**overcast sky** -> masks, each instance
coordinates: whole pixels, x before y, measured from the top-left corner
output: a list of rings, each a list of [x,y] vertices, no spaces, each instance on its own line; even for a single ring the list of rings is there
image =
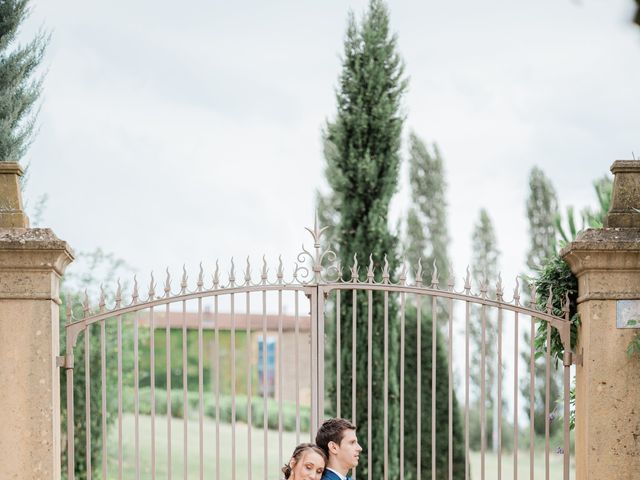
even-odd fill
[[[268,256],[273,259],[281,252],[291,265],[302,243],[311,243],[303,228],[313,223],[314,192],[324,184],[320,129],[334,115],[336,86],[348,9],[360,16],[366,7],[366,1],[187,1],[179,3],[154,0],[96,2],[61,0],[33,2],[33,12],[22,36],[26,40],[39,26],[51,31],[38,135],[26,159],[31,165],[26,197],[31,207],[43,193],[49,196],[42,222],[79,252],[101,247],[123,258],[141,274],[186,265],[194,272],[200,259],[209,267],[216,258]],[[444,156],[448,185],[448,217],[454,266],[460,278],[470,258],[470,235],[480,207],[487,207],[497,229],[502,271],[511,279],[523,269],[528,242],[525,208],[528,172],[537,164],[553,179],[562,205],[595,205],[592,181],[608,172],[612,161],[640,155],[638,86],[640,82],[640,29],[630,22],[635,4],[630,0],[434,1],[389,1],[391,22],[411,83],[403,105],[406,114],[405,141],[410,128],[428,142],[437,142]],[[407,185],[406,168],[393,207],[393,222],[406,211]]]

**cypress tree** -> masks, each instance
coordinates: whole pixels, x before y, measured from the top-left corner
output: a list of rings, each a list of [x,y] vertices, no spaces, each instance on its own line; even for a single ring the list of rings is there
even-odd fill
[[[529,178],[529,194],[526,205],[529,225],[530,245],[527,257],[527,266],[530,273],[538,273],[556,251],[556,230],[554,220],[558,214],[558,203],[555,190],[551,182],[540,168],[533,166]],[[535,372],[536,386],[534,400],[534,430],[537,435],[545,435],[545,421],[546,369],[543,362],[535,362]],[[523,399],[523,409],[530,418],[530,406],[529,383],[531,367],[530,362],[531,357],[529,347],[531,343],[531,337],[528,331],[524,331],[523,336],[524,347],[521,352],[522,362],[526,369],[527,374],[523,377],[520,388]],[[550,379],[550,410],[554,409],[560,394],[559,381],[557,370],[553,370]],[[561,424],[553,421],[550,425],[551,436]],[[527,285],[523,290],[530,300],[530,292]]]
[[[493,224],[487,212],[483,207],[480,212],[478,221],[474,227],[472,235],[472,275],[478,286],[482,282],[487,281],[487,295],[493,295],[495,291],[495,283],[497,279],[499,253]],[[497,409],[497,378],[498,369],[497,360],[497,321],[492,317],[490,309],[486,309],[485,345],[485,410],[486,420],[485,437],[486,445],[497,447],[493,433],[496,426],[494,420]],[[472,306],[472,316],[469,329],[469,336],[472,350],[470,383],[474,388],[478,405],[481,397],[481,367],[482,327],[481,306]],[[469,432],[474,449],[478,447],[481,440],[480,427],[474,423],[470,428],[478,430]]]
[[[430,150],[416,134],[411,133],[409,137],[411,199],[413,204],[407,215],[407,256],[411,264],[415,266],[421,258],[426,271],[431,270],[434,260],[443,278],[449,268],[447,247],[448,237],[446,221],[446,185],[442,158],[436,144]],[[431,432],[432,328],[432,318],[430,300],[424,299],[421,311],[421,394],[420,398],[421,412],[421,447],[419,453],[417,446],[417,422],[411,420],[417,419],[417,402],[410,401],[405,409],[405,417],[410,420],[405,427],[405,479],[417,478],[417,459],[420,455],[421,478],[431,478],[432,466]],[[448,365],[447,350],[441,331],[437,331],[436,348],[436,472],[441,479],[448,470],[448,418],[449,414],[448,397]],[[415,304],[407,308],[405,390],[409,398],[414,398],[417,393],[417,310]],[[457,397],[454,390],[452,402],[453,454],[453,479],[464,478],[464,441]],[[440,325],[446,325],[448,317],[446,308],[437,308]],[[431,279],[427,274],[426,283]]]
[[[407,218],[408,233],[408,258],[412,265],[417,265],[418,258],[422,258],[423,266],[431,270],[434,260],[440,272],[446,272],[449,267],[449,258],[447,246],[449,239],[446,221],[446,185],[443,162],[440,152],[436,144],[431,145],[431,150],[413,131],[409,136],[409,163],[412,207]]]
[[[14,45],[19,27],[28,15],[28,0],[7,0],[0,2],[0,161],[19,161],[23,156],[30,143],[34,129],[36,114],[34,107],[41,91],[41,79],[34,76],[35,72],[43,56],[48,39],[42,32],[25,45]]]
[[[337,114],[324,130],[326,177],[332,192],[318,204],[335,208],[332,244],[344,269],[353,263],[354,253],[365,266],[371,253],[376,270],[376,280],[380,280],[383,260],[386,254],[391,273],[399,267],[396,251],[397,240],[388,227],[389,203],[397,188],[403,118],[400,110],[402,96],[407,83],[403,73],[403,63],[396,50],[396,36],[390,33],[388,11],[382,0],[372,0],[360,24],[350,13],[344,46],[342,69],[336,94]],[[373,291],[373,403],[371,412],[367,412],[367,294],[361,291],[357,296],[357,371],[356,422],[359,426],[358,437],[363,447],[357,477],[362,478],[368,474],[368,456],[372,456],[372,477],[383,478],[384,451],[383,380],[384,307],[382,293]],[[399,464],[399,403],[398,359],[399,329],[398,306],[391,294],[389,305],[389,429],[388,442],[389,474],[391,478],[397,477]],[[351,321],[342,323],[341,340],[342,365],[341,392],[341,414],[350,417],[352,403],[351,392]],[[329,354],[327,361],[327,399],[330,404],[335,398],[336,380],[331,378],[331,372],[335,372],[335,355]],[[352,307],[350,295],[342,303],[341,318],[352,319]],[[335,343],[335,330],[327,324],[327,346]],[[366,422],[371,415],[372,444],[368,446]]]

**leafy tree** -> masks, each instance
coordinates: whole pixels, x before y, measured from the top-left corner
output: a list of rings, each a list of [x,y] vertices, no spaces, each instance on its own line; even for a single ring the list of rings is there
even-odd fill
[[[397,188],[403,118],[400,109],[402,96],[407,84],[403,71],[403,63],[396,49],[396,36],[390,33],[388,10],[381,0],[372,0],[360,24],[350,13],[344,47],[342,69],[336,94],[337,112],[334,120],[328,123],[324,132],[326,177],[332,192],[319,202],[322,217],[328,213],[321,208],[328,205],[334,210],[333,245],[343,266],[351,265],[355,253],[363,263],[372,252],[377,280],[381,280],[382,260],[386,254],[392,273],[397,267],[396,238],[388,228],[389,203]],[[399,329],[398,308],[394,301],[389,302],[389,434],[388,438],[389,474],[393,479],[397,474],[399,462],[399,406],[398,359]],[[374,432],[384,432],[383,402],[374,401],[371,412],[367,412],[367,394],[356,397],[357,421],[360,425],[359,435],[364,449],[358,469],[358,477],[367,475],[367,455],[372,456],[372,477],[383,477],[384,436],[379,433],[373,436],[372,445],[368,445],[363,420],[370,414]],[[373,293],[373,357],[378,364],[383,357],[383,297],[378,291]],[[357,312],[358,352],[367,352],[367,294],[360,293],[357,297]],[[351,372],[351,321],[342,325],[342,364],[344,372]],[[366,392],[367,378],[367,354],[357,356],[357,391]],[[351,412],[351,378],[344,374],[341,379],[341,412]],[[374,367],[373,396],[377,399],[383,398],[383,369]],[[327,397],[335,399],[336,379],[327,374]],[[341,318],[351,318],[353,306],[350,301],[343,301]],[[327,345],[335,344],[335,328],[327,325]],[[335,372],[335,355],[329,355],[327,372]]]
[[[488,294],[495,291],[494,285],[497,278],[499,253],[494,227],[487,211],[483,208],[480,212],[478,221],[475,225],[472,234],[472,275],[478,285],[485,285]],[[487,445],[497,446],[493,440],[493,434],[497,424],[497,400],[497,382],[498,366],[496,361],[497,357],[497,321],[492,318],[490,310],[486,308],[484,339],[485,337],[485,407],[486,419],[485,440]],[[482,335],[482,318],[481,307],[473,306],[471,311],[472,315],[469,328],[469,338],[472,348],[471,371],[470,383],[474,388],[479,402],[482,384],[481,379]],[[469,433],[472,437],[481,438],[481,434],[477,435]],[[473,428],[479,428],[475,424]]]
[[[529,273],[538,272],[556,252],[556,230],[554,220],[558,213],[558,202],[554,187],[551,182],[540,168],[535,167],[530,171],[529,182],[529,194],[526,205],[529,225],[530,245],[527,257],[527,265]],[[534,368],[535,372],[534,415],[534,430],[537,435],[545,435],[546,366],[543,362],[537,361]],[[523,409],[530,418],[530,395],[529,390],[530,384],[531,355],[529,348],[524,348],[521,352],[521,358],[528,374],[523,377],[521,384],[521,392],[523,399]],[[549,381],[550,395],[549,403],[550,409],[554,409],[560,394],[558,370],[553,368]],[[529,346],[531,342],[530,332],[525,331],[523,335],[524,345]],[[550,435],[554,434],[561,423],[553,421],[550,425]],[[526,297],[530,297],[529,289],[525,288]]]
[[[28,0],[5,0],[0,3],[0,161],[19,161],[24,155],[32,137],[37,113],[34,108],[40,94],[42,79],[36,76],[36,71],[42,59],[49,38],[42,32],[26,45],[14,45],[19,27],[28,15]]]

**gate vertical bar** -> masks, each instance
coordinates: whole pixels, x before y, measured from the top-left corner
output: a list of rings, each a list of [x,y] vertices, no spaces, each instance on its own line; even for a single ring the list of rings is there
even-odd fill
[[[102,443],[102,478],[107,479],[107,410],[106,406],[107,400],[106,387],[106,341],[105,320],[100,321],[100,338],[101,360],[101,410]]]
[[[530,334],[530,374],[529,397],[530,406],[529,410],[530,428],[530,480],[535,478],[534,474],[535,468],[534,464],[535,450],[535,344],[536,328],[535,323],[536,319],[532,315],[531,319]]]
[[[486,311],[484,303],[481,307],[481,386],[480,409],[481,444],[481,479],[485,480],[486,454]]]
[[[87,480],[91,480],[92,476],[91,449],[91,413],[90,409],[91,405],[90,388],[90,341],[89,336],[91,327],[87,326],[84,332],[84,346],[85,380],[85,449],[86,447],[85,455]]]
[[[519,432],[518,421],[518,394],[519,396],[518,387],[518,358],[519,350],[518,346],[519,338],[519,316],[518,312],[514,312],[514,370],[513,384],[514,406],[514,416],[513,427],[514,431],[513,436],[514,445],[513,456],[513,462],[514,480],[517,480],[518,476],[518,436]],[[516,305],[517,303],[517,296],[516,298]]]
[[[139,314],[136,312],[134,316],[134,392],[134,406],[135,428],[135,472],[136,480],[140,480],[140,456],[139,433]],[[135,298],[133,302],[137,301]]]
[[[203,388],[203,319],[202,298],[198,298],[198,393],[199,415],[199,470],[200,480],[203,480],[204,476],[204,411]]]
[[[187,338],[186,309],[186,301],[182,300],[182,359],[183,413],[183,480],[188,479],[188,389],[188,367],[187,347],[188,349]],[[185,291],[183,286],[183,292]]]
[[[313,442],[320,423],[319,420],[320,418],[318,404],[319,391],[318,382],[318,358],[319,354],[318,349],[318,318],[317,299],[319,292],[317,286],[305,287],[305,294],[309,300],[310,304],[311,327],[310,331],[311,337],[311,357],[310,361],[311,377],[311,410],[310,441]]]
[[[300,444],[300,385],[299,358],[300,354],[299,350],[300,344],[299,325],[300,321],[299,310],[299,295],[297,289],[294,293],[295,337],[295,379],[296,401],[296,445]]]
[[[417,434],[416,449],[416,454],[417,464],[416,468],[417,472],[417,479],[420,480],[421,476],[421,455],[422,457],[421,432],[422,403],[421,401],[422,395],[421,366],[422,368],[421,342],[422,297],[418,293],[416,296],[416,354],[417,358],[416,373],[416,409],[417,413],[416,418],[417,425],[416,430]]]
[[[453,480],[453,370],[452,359],[453,337],[453,300],[449,299],[448,303],[449,315],[449,320],[448,324],[449,328],[448,333],[448,428],[449,432],[448,445],[448,480]],[[450,292],[454,286],[451,283]]]
[[[231,356],[231,443],[231,464],[232,480],[236,480],[236,326],[235,303],[235,297],[234,293],[230,293],[230,300],[231,326],[230,342]]]
[[[337,290],[336,293],[336,416],[341,419],[341,290]]]
[[[498,427],[497,434],[495,437],[497,442],[497,465],[498,469],[497,474],[498,474],[497,479],[502,480],[502,393],[502,357],[503,353],[502,348],[503,324],[503,313],[502,308],[498,308],[498,351],[497,386],[497,398],[496,396],[498,416],[497,423]]]
[[[150,309],[150,369],[151,372],[150,377],[151,412],[151,476],[152,480],[155,480],[156,476],[156,431],[155,416],[156,412],[155,403],[155,328],[154,309],[152,306]]]
[[[436,357],[436,353],[437,332],[438,328],[437,323],[437,301],[435,296],[432,296],[432,326],[432,343],[431,347],[432,351],[431,380],[431,438],[432,464],[431,468],[432,472],[431,476],[432,480],[436,478]]]
[[[283,311],[282,306],[282,292],[281,288],[278,292],[278,346],[277,350],[278,354],[278,454],[279,461],[278,465],[282,465],[284,461],[283,452],[283,377],[283,351],[284,347],[283,342],[283,320],[282,315]]]
[[[468,300],[465,303],[465,410],[464,419],[465,425],[464,429],[465,433],[465,480],[469,480],[470,476],[469,468],[470,470],[469,441],[469,384],[470,364],[470,360],[469,356],[470,352],[470,339],[469,335],[470,331],[470,304]],[[468,294],[468,290],[465,284],[465,289]]]
[[[262,361],[262,371],[263,405],[263,443],[264,465],[263,475],[264,480],[268,480],[268,414],[267,391],[267,328],[266,305],[266,290],[262,290],[262,336],[263,340]]]
[[[122,390],[123,373],[122,356],[122,315],[118,315],[117,320],[117,366],[118,410],[118,480],[122,480],[123,474],[123,460],[122,456],[123,452],[122,447],[123,434],[122,425],[123,405]]]
[[[166,386],[167,416],[167,478],[170,480],[172,476],[172,411],[171,390],[172,386],[171,379],[171,374],[172,370],[171,365],[171,336],[170,313],[170,305],[167,303],[165,307],[165,352]],[[170,295],[170,287],[167,281],[165,288],[165,296]]]
[[[246,291],[246,341],[245,339],[247,370],[247,457],[248,459],[247,464],[248,472],[247,479],[251,480],[252,476],[252,377],[251,373],[252,367],[252,356],[251,325],[250,314],[251,310],[250,303],[250,293]]]
[[[318,363],[318,390],[319,394],[318,399],[318,412],[319,426],[324,420],[324,394],[325,390],[324,371],[324,364],[325,346],[324,342],[325,338],[325,322],[324,309],[327,292],[321,291],[319,287],[316,287],[317,293],[316,297],[317,313],[317,321]]]
[[[405,366],[405,304],[406,300],[404,291],[401,294],[400,331],[400,480],[404,480],[404,408],[405,400],[404,396]]]
[[[219,333],[220,329],[219,320],[219,298],[216,294],[214,298],[214,322],[215,326],[214,335],[215,363],[215,385],[216,389],[215,402],[215,416],[216,458],[216,464],[215,468],[216,474],[216,480],[220,480],[220,400],[219,396],[220,392],[220,344]]]
[[[388,449],[388,401],[389,379],[389,360],[388,356],[389,344],[388,334],[389,326],[388,310],[389,302],[389,295],[388,291],[384,291],[384,343],[383,347],[384,351],[383,355],[384,369],[384,377],[383,381],[384,385],[383,411],[384,423],[384,437],[383,441],[384,445],[384,464],[383,479],[388,480],[388,464],[389,460]]]
[[[368,480],[371,480],[372,476],[372,406],[372,387],[373,377],[372,364],[373,358],[372,354],[373,330],[372,291],[368,289],[367,294],[367,440],[368,450],[367,454]]]
[[[550,448],[550,437],[549,439],[550,431],[550,353],[551,331],[552,326],[549,322],[546,326],[547,330],[545,360],[545,436],[545,479],[549,480],[550,476],[550,466],[549,462]]]

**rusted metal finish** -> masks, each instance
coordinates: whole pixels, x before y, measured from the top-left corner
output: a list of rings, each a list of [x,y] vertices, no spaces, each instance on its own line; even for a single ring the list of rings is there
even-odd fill
[[[362,279],[355,255],[346,277],[334,251],[324,247],[324,229],[315,224],[311,230],[313,249],[303,247],[294,268],[287,274],[281,257],[272,276],[263,257],[258,277],[253,278],[249,258],[242,279],[236,279],[233,259],[226,281],[222,280],[217,261],[209,282],[202,266],[192,289],[184,267],[177,292],[172,291],[171,276],[167,271],[163,295],[157,296],[152,276],[146,296],[140,294],[135,278],[130,302],[124,301],[120,286],[111,305],[103,291],[94,310],[85,294],[79,319],[67,308],[67,351],[57,363],[67,371],[67,411],[73,416],[73,353],[81,333],[84,341],[85,422],[91,426],[91,402],[102,402],[98,427],[102,448],[91,465],[92,431],[86,437],[88,478],[97,471],[103,477],[116,474],[107,470],[107,465],[117,465],[117,478],[122,478],[124,458],[133,455],[136,479],[149,473],[155,479],[159,449],[166,449],[166,478],[172,478],[174,445],[182,455],[182,478],[204,478],[210,468],[221,479],[221,442],[230,441],[230,478],[270,478],[287,459],[290,447],[285,430],[285,384],[295,391],[290,404],[295,410],[295,443],[301,442],[303,409],[310,412],[309,437],[312,441],[325,415],[325,400],[337,415],[349,414],[371,446],[376,435],[384,435],[384,451],[370,452],[366,466],[371,479],[373,455],[383,457],[385,479],[390,478],[389,459],[390,378],[399,383],[398,420],[399,476],[420,478],[423,468],[430,469],[432,477],[454,478],[453,406],[455,369],[460,367],[464,398],[463,420],[464,432],[465,478],[485,478],[488,392],[497,393],[493,427],[499,480],[503,477],[503,393],[512,386],[514,451],[513,478],[518,476],[519,390],[520,316],[529,317],[532,343],[539,322],[548,324],[545,360],[545,478],[549,478],[551,448],[549,442],[551,358],[549,347],[552,329],[557,330],[564,345],[564,478],[568,480],[570,460],[568,428],[570,366],[578,357],[569,347],[568,298],[564,302],[564,317],[555,316],[551,308],[538,309],[534,298],[529,306],[521,305],[518,280],[511,300],[505,297],[501,278],[497,279],[495,293],[489,293],[489,279],[482,279],[475,290],[468,269],[462,287],[457,287],[449,267],[447,286],[440,286],[438,266],[434,264],[430,283],[423,285],[421,262],[412,275],[406,263],[395,276],[384,257],[378,270],[372,255]],[[470,410],[474,405],[480,413],[480,471],[470,472]],[[471,362],[470,325],[480,322],[482,335],[479,353],[479,392],[470,389]],[[125,393],[133,391],[134,452],[123,451]],[[177,375],[182,401],[182,435],[172,434],[172,372]],[[107,450],[107,406],[117,387],[117,449]],[[331,375],[346,376],[345,383],[336,382],[335,398],[325,397],[325,357],[328,346],[336,357]],[[406,421],[416,423],[416,465],[405,465]],[[123,335],[133,328],[133,381],[127,381],[125,361]],[[415,385],[407,387],[407,335],[415,336]],[[436,377],[439,358],[448,360],[446,397],[436,398]],[[156,369],[165,372],[166,413],[156,412]],[[390,371],[390,328],[399,326],[398,370]],[[150,465],[141,456],[141,429],[148,420],[151,428]],[[71,421],[67,428],[69,478],[74,479],[74,439],[77,434]],[[536,391],[534,347],[530,343],[529,401],[533,405]],[[384,426],[380,433],[373,428],[372,406],[379,400],[383,404]],[[497,326],[497,356],[489,355],[486,332],[490,325]],[[90,361],[92,325],[100,329],[100,354]],[[534,409],[530,407],[530,475],[534,476]],[[91,398],[90,373],[100,372],[100,396]],[[222,425],[221,404],[226,391],[230,407],[229,427]],[[382,399],[377,397],[372,373],[383,367]],[[166,447],[156,446],[157,437],[163,434],[159,415],[166,415]],[[430,316],[432,338],[423,344],[422,320]],[[151,396],[149,420],[140,412],[141,395]],[[513,379],[504,379],[501,366],[508,357],[512,358]],[[117,345],[110,346],[106,333],[113,321],[117,329]],[[117,383],[112,393],[106,379],[110,368],[117,368]],[[435,458],[445,445],[436,444],[437,439],[446,444],[447,462],[440,467]],[[269,407],[277,409],[277,426],[270,436],[269,411]],[[408,311],[415,312],[416,329],[405,333]],[[327,321],[334,321],[332,344],[324,344]],[[171,337],[181,333],[179,354],[173,359]],[[351,406],[344,406],[342,386],[351,384]],[[356,410],[356,397],[366,395],[367,412]],[[426,361],[432,377],[429,386],[421,384]],[[407,402],[416,402],[416,416],[404,416]],[[487,369],[498,366],[496,384],[490,385]],[[436,418],[440,400],[448,407],[446,418]],[[373,333],[376,322],[383,322],[383,338],[376,338]],[[431,465],[423,465],[421,455],[425,449],[431,452]],[[207,435],[207,415],[215,422],[215,434]],[[260,457],[259,469],[239,459]],[[443,357],[437,356],[438,334],[443,336]],[[254,408],[262,404],[262,419],[255,421]],[[213,329],[213,337],[208,351],[204,337]],[[430,425],[431,436],[421,436],[422,425]],[[374,348],[382,348],[382,362],[373,356]],[[345,304],[351,307],[351,318],[342,317]],[[366,338],[364,351],[356,350],[360,338]],[[430,346],[429,359],[422,357],[422,348]],[[155,363],[157,353],[164,353],[164,362]],[[222,354],[223,337],[231,350]],[[165,336],[165,342],[156,344],[156,334]],[[447,312],[438,327],[438,312]],[[389,315],[392,304],[398,307],[397,314]],[[109,347],[117,350],[117,357],[110,357]],[[192,331],[198,344],[188,343]],[[207,398],[213,403],[211,411],[206,408]],[[285,305],[295,313],[285,315]],[[457,343],[456,332],[464,336]],[[110,464],[109,455],[118,459]]]

